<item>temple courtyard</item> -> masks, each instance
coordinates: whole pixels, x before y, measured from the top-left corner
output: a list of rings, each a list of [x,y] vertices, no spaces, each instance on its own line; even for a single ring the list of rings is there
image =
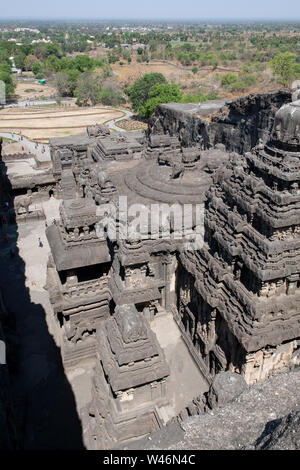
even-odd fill
[[[61,346],[60,341],[59,328],[49,300],[49,293],[45,290],[47,263],[50,250],[45,233],[46,224],[51,225],[54,220],[59,220],[59,205],[61,201],[52,196],[49,200],[39,203],[35,203],[29,208],[35,211],[42,208],[45,214],[46,220],[21,223],[17,226],[6,225],[1,228],[1,266],[0,277],[3,284],[5,272],[10,273],[6,278],[7,298],[5,299],[9,307],[13,308],[18,313],[17,317],[22,338],[21,362],[24,369],[24,383],[19,383],[19,393],[22,394],[25,388],[28,393],[36,394],[36,389],[40,387],[43,380],[48,380],[49,376],[59,367],[67,379],[76,405],[76,415],[81,416],[81,409],[91,401],[92,379],[94,373],[95,359],[86,359],[71,367],[64,370],[59,357],[53,355],[54,343],[59,352]],[[164,424],[179,413],[192,399],[208,390],[208,385],[193,360],[181,336],[179,329],[174,320],[172,314],[162,309],[150,324],[162,348],[171,371],[168,383],[168,404],[160,408],[159,413]],[[21,296],[28,296],[28,302],[37,305],[44,315],[31,322],[32,308],[30,313],[19,300]],[[18,251],[18,256],[11,258],[10,249],[16,246]],[[8,244],[3,241],[4,233],[8,234]],[[42,331],[48,339],[43,341]],[[39,238],[44,246],[39,247]],[[36,408],[43,404],[36,403]]]

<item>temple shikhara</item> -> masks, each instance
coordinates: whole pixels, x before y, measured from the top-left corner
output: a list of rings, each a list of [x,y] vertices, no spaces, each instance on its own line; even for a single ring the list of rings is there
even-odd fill
[[[220,112],[208,120],[201,116],[201,105],[161,105],[152,119],[146,132],[112,132],[103,125],[89,126],[84,134],[50,140],[51,164],[35,178],[10,176],[10,186],[14,196],[17,223],[46,218],[41,208],[30,209],[39,198],[55,198],[59,203],[59,217],[47,224],[45,233],[50,247],[45,288],[48,293],[64,366],[69,371],[88,361],[95,361],[89,401],[81,408],[84,442],[88,449],[108,449],[140,438],[160,429],[175,417],[200,413],[208,406],[203,398],[221,372],[233,373],[248,386],[300,366],[300,101],[293,101],[290,92],[281,91],[244,98],[248,120],[241,124],[241,101],[235,100],[225,114],[225,103],[214,103]],[[126,198],[127,224],[132,221],[131,207],[134,203],[148,211],[137,236],[127,233],[119,198]],[[175,359],[172,343],[174,331],[204,387],[196,393],[187,380],[193,381],[192,372]],[[149,221],[154,206],[170,210],[167,219],[158,218],[155,234]],[[178,213],[188,220],[182,237],[178,236]],[[196,217],[201,208],[204,217]]]

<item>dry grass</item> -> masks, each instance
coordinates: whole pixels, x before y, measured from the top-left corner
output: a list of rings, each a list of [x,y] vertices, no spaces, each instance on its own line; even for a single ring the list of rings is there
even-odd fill
[[[38,99],[42,97],[48,97],[52,95],[56,94],[56,90],[54,87],[47,85],[42,85],[34,83],[29,82],[17,82],[17,84],[15,92],[16,95],[18,100],[21,101],[28,99],[34,99],[34,98]],[[25,90],[33,90],[29,92]]]
[[[86,109],[61,110],[55,109],[50,109],[30,111],[18,108],[11,109],[9,113],[5,110],[0,110],[0,130],[4,132],[13,132],[24,135],[30,139],[42,140],[45,141],[52,137],[59,137],[83,132],[87,125],[92,125],[97,123],[102,124],[112,119],[120,117],[124,114],[119,111],[99,109],[91,107]]]
[[[132,62],[131,64],[120,66],[119,64],[115,64],[112,66],[113,70],[117,77],[118,81],[121,86],[132,84],[133,82],[147,73],[151,73],[156,72],[161,73],[165,76],[168,81],[172,81],[177,82],[189,79],[192,74],[189,70],[183,70],[171,65],[158,62],[150,62],[149,64]]]

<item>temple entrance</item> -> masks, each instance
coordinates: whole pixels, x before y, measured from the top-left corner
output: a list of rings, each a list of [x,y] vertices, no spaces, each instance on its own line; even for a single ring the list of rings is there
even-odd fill
[[[49,199],[52,197],[54,197],[54,192],[51,188],[51,190],[49,190]]]

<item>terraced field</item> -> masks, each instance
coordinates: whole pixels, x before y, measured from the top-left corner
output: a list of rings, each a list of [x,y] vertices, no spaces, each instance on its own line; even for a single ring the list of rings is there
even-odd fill
[[[13,108],[0,110],[0,131],[5,132],[13,132],[25,136],[31,140],[42,141],[46,141],[52,137],[59,137],[79,133],[84,131],[87,125],[92,125],[97,123],[102,124],[110,120],[121,117],[124,114],[120,111],[98,107],[91,107],[86,109],[82,109],[75,107],[63,109],[57,107],[50,107],[28,109],[24,108]]]

